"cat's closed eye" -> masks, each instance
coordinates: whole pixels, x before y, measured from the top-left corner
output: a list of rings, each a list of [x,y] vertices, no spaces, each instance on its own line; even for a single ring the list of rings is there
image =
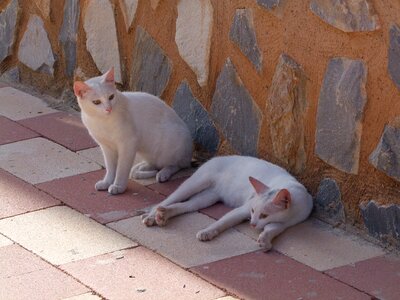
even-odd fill
[[[264,219],[268,217],[268,215],[263,213],[261,213],[259,217],[260,219]]]
[[[97,105],[101,104],[101,101],[99,100],[95,100],[91,102],[93,102],[93,104]]]
[[[252,207],[251,212],[252,213],[254,213],[254,209]]]
[[[108,99],[111,100],[115,99],[114,98],[114,94],[111,94]]]

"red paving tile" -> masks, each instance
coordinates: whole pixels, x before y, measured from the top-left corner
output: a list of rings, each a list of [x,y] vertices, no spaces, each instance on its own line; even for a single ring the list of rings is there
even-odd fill
[[[9,245],[11,246],[0,247],[0,299],[61,299],[81,294],[89,291],[86,287],[76,281],[71,277],[42,260],[38,257],[17,245]]]
[[[7,118],[2,116],[0,116],[0,126],[1,130],[0,137],[0,145],[6,144],[14,142],[28,139],[32,138],[37,137],[40,135],[35,132],[34,132]]]
[[[331,299],[371,299],[368,295],[360,292],[322,273],[317,271],[276,252],[255,252],[223,260],[190,269],[191,270],[215,285],[224,288],[228,291],[244,299],[267,299],[271,300],[276,299],[322,299],[326,300]]]
[[[400,259],[385,256],[369,259],[364,261],[358,262],[353,265],[344,266],[326,271],[326,273],[335,278],[360,290],[365,291],[378,298],[387,300],[392,299],[400,299]]]
[[[218,203],[214,205],[204,209],[200,210],[201,213],[208,215],[208,216],[217,220],[219,219],[228,212],[232,210],[232,208],[230,208],[221,203]]]
[[[73,151],[77,151],[90,148],[96,147],[97,145],[87,132],[87,130],[82,123],[79,116],[70,114],[63,112],[59,112],[57,113],[48,114],[19,121],[19,123],[39,133],[45,137],[59,144],[60,144]]]
[[[37,185],[38,188],[50,194],[75,209],[87,215],[103,224],[119,220],[138,215],[138,210],[158,203],[164,199],[163,195],[158,194],[147,188],[131,180],[127,190],[124,194],[118,195],[110,195],[105,191],[95,191],[94,184],[104,176],[105,170],[92,172],[55,180]]]
[[[35,255],[24,249],[18,245],[14,244],[4,247],[0,247],[0,278],[6,278],[20,275],[26,273],[30,273],[42,269],[51,267],[47,263]]]
[[[162,183],[156,183],[148,186],[148,188],[149,188],[163,195],[168,196],[174,192],[188,177],[184,177],[180,178],[174,179],[173,180]]]
[[[39,190],[33,186],[1,169],[0,170],[0,219],[48,207],[59,205],[60,202],[47,194]]]

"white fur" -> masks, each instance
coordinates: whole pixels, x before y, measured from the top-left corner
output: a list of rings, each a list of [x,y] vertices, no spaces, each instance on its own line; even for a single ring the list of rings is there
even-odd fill
[[[268,251],[271,247],[271,242],[274,237],[282,232],[287,228],[305,220],[309,216],[313,205],[312,198],[304,186],[286,171],[280,167],[265,161],[251,157],[237,156],[215,157],[203,165],[173,193],[157,206],[153,208],[151,212],[143,217],[143,223],[148,226],[156,225],[163,226],[169,218],[188,212],[195,211],[209,206],[217,202],[221,201],[228,206],[235,208],[207,228],[197,233],[197,238],[203,241],[212,239],[223,231],[251,217],[251,224],[262,231],[258,241],[261,247]],[[279,191],[286,189],[290,192],[291,200],[288,209],[275,204],[273,200]],[[265,192],[258,193],[249,181],[249,177],[253,177],[265,184]],[[268,213],[268,217],[261,219],[260,213]]]
[[[167,181],[177,170],[190,166],[192,155],[192,140],[187,126],[170,107],[157,97],[146,93],[138,92],[120,92],[115,88],[115,84],[106,80],[110,71],[102,76],[93,78],[85,82],[89,89],[80,93],[78,86],[75,91],[81,111],[82,120],[90,134],[100,146],[104,156],[107,172],[103,180],[96,183],[96,190],[108,190],[112,195],[124,192],[127,186],[130,172],[132,168],[131,176],[135,178],[148,178],[156,175],[159,182]],[[132,167],[137,152],[145,159],[144,163]],[[102,104],[96,105],[92,102],[99,99]],[[114,95],[114,99],[109,100],[110,95]]]

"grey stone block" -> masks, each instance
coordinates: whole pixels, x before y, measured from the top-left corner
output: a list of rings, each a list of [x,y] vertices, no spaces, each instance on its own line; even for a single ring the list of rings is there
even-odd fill
[[[126,27],[126,31],[128,32],[130,27],[131,26],[135,16],[137,10],[138,4],[138,0],[120,0],[119,2],[120,4],[125,23]]]
[[[284,2],[281,0],[257,0],[257,3],[262,6],[268,9],[273,9],[277,7],[281,2]]]
[[[390,43],[388,53],[388,68],[389,74],[391,78],[398,88],[400,89],[400,27],[395,24],[391,26],[390,33]]]
[[[320,94],[318,107],[315,152],[317,156],[327,163],[344,172],[354,174],[358,173],[360,149],[360,143],[362,128],[362,122],[364,107],[367,101],[366,87],[367,69],[364,61],[344,58],[335,58],[330,60],[324,79]]]
[[[341,198],[341,193],[338,185],[335,180],[328,178],[321,180],[315,200],[315,211],[317,215],[332,224],[345,223],[345,216],[344,207]]]
[[[260,6],[264,8],[274,15],[279,18],[282,18],[283,16],[284,8],[288,0],[257,0],[257,2]]]
[[[398,247],[400,246],[400,206],[392,204],[393,205],[380,206],[373,200],[365,204],[360,205],[361,212],[363,219],[365,225],[371,235],[384,241],[394,245]]]
[[[32,15],[29,20],[26,32],[24,34],[19,46],[18,55],[19,60],[24,64],[33,70],[46,73],[53,75],[54,70],[53,67],[55,59],[47,33],[44,27],[43,21],[40,17],[36,15]]]
[[[369,160],[372,165],[379,170],[387,174],[387,175],[400,182],[400,116],[392,124],[386,125],[384,131],[378,144],[374,151],[370,154]]]
[[[18,7],[18,0],[12,0],[5,10],[0,13],[0,62],[2,62],[5,58],[11,54],[12,49],[15,39],[15,32],[17,19]]]
[[[164,52],[157,43],[142,27],[138,26],[137,29],[133,54],[133,61],[131,75],[130,85],[133,90],[146,92],[157,96],[161,96],[167,85],[172,71],[172,61],[166,56]]]
[[[20,74],[19,69],[18,67],[14,67],[1,74],[0,79],[2,81],[7,82],[16,83],[20,82]]]
[[[65,3],[64,12],[64,16],[59,38],[63,48],[65,59],[66,68],[66,72],[67,76],[72,77],[74,73],[76,62],[76,50],[77,34],[79,18],[80,11],[79,2],[78,0],[67,0]]]
[[[114,67],[115,77],[115,81],[122,84],[122,76],[120,58],[117,32],[114,13],[114,5],[108,0],[97,0],[95,1],[87,1],[83,21],[83,25],[86,35],[86,48],[91,55],[99,71],[103,73],[107,72],[112,67]]]
[[[211,112],[215,120],[221,129],[224,135],[235,151],[243,155],[249,155],[256,156],[260,128],[262,115],[259,109],[250,94],[243,84],[230,59],[228,58],[217,80],[216,89],[212,99]]]
[[[213,26],[214,22],[214,11],[212,1],[210,0],[192,1],[194,0],[186,1],[177,1],[177,14],[175,30],[175,42],[180,55],[196,75],[198,83],[201,87],[205,87],[208,83],[209,76],[210,58]]]
[[[219,138],[218,133],[207,111],[193,95],[187,82],[181,83],[176,92],[174,100],[172,105],[174,109],[187,125],[191,133],[191,135],[195,143],[201,146],[201,148],[205,150],[211,154],[215,154],[218,148],[219,142]]]
[[[311,11],[319,17],[325,22],[336,28],[337,28],[345,32],[350,32],[373,31],[380,28],[379,19],[374,8],[372,1],[368,0],[324,0],[311,0],[310,7]]]
[[[282,54],[277,65],[267,99],[267,113],[274,156],[285,166],[296,172],[300,172],[304,168],[306,160],[306,155],[304,147],[304,121],[307,104],[306,93],[306,86],[307,78],[301,66],[286,54]]]
[[[237,9],[234,18],[233,22],[230,29],[230,38],[240,49],[247,58],[253,63],[257,70],[257,71],[261,71],[262,65],[262,60],[261,53],[258,46],[255,32],[254,27],[253,18],[253,14],[251,9]]]

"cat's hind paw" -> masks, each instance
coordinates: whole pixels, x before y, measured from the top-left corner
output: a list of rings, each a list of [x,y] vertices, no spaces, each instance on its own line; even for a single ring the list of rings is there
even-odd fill
[[[156,178],[157,182],[162,183],[168,181],[171,176],[171,175],[167,173],[162,173],[161,171],[156,174]]]
[[[108,189],[111,184],[104,180],[102,180],[98,181],[95,185],[95,188],[97,191],[101,191],[108,190]]]
[[[156,175],[156,178],[157,182],[162,183],[168,181],[174,173],[175,174],[178,170],[179,172],[179,167],[175,166],[170,166],[162,168]]]
[[[143,214],[142,217],[142,223],[148,227],[155,225],[155,219],[153,215],[149,214]]]
[[[211,231],[209,230],[205,229],[200,231],[196,234],[197,239],[201,241],[209,241],[213,239],[218,233],[214,230],[215,231]]]
[[[114,195],[124,193],[126,189],[126,187],[119,186],[114,184],[113,184],[108,187],[108,193]]]
[[[155,217],[155,221],[157,224],[157,225],[161,227],[166,225],[168,219],[167,216],[167,208],[166,208],[162,206],[158,206],[156,212]]]

